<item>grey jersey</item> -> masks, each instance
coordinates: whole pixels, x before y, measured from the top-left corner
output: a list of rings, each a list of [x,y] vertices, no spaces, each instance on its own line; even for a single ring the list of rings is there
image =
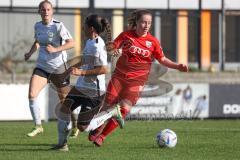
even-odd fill
[[[38,42],[40,45],[39,54],[37,60],[37,67],[42,69],[50,73],[56,72],[59,67],[64,65],[64,64],[67,60],[67,56],[66,51],[64,51],[53,53],[48,53],[46,49],[46,45],[50,44],[54,47],[57,47],[65,43],[63,42],[68,39],[72,39],[72,37],[69,32],[65,27],[63,23],[52,19],[52,20],[48,25],[44,25],[41,20],[41,22],[37,22],[34,27],[35,33],[35,38]]]
[[[105,48],[105,44],[103,40],[99,35],[96,39],[91,39],[87,40],[85,47],[83,51],[83,57],[84,65],[80,68],[83,70],[89,70],[94,69],[95,66],[106,66],[107,64],[107,53]],[[86,95],[90,96],[91,97],[96,97],[103,94],[106,90],[105,81],[105,74],[101,74],[101,75],[80,76],[77,81],[76,88],[78,89]]]

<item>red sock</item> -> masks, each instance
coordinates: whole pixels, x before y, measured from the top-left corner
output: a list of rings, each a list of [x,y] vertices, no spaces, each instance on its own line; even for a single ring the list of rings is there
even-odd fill
[[[88,138],[90,141],[94,141],[97,137],[99,135],[100,135],[104,128],[105,128],[106,124],[104,124],[102,125],[96,129],[92,131],[89,132],[89,134]]]
[[[113,118],[111,118],[106,125],[101,134],[104,138],[115,130],[118,126],[118,122]],[[129,111],[129,110],[123,107],[122,106],[120,110],[121,112],[124,119],[125,119]]]

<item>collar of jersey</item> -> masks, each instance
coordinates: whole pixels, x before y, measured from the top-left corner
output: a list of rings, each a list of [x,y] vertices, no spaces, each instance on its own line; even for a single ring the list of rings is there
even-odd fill
[[[101,36],[99,36],[99,35],[93,39],[89,39],[91,38],[87,39],[90,41],[94,41]]]
[[[47,26],[52,25],[54,20],[56,21],[53,17],[52,20],[46,25],[42,23],[43,25]]]

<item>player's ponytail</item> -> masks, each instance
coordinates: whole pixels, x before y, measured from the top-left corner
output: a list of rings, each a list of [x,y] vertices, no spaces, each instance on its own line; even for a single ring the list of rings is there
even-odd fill
[[[102,17],[101,17],[96,14],[90,14],[85,20],[85,25],[86,23],[88,27],[93,27],[98,34],[101,34],[104,30],[102,24]]]
[[[87,17],[85,21],[85,24],[89,25],[87,26],[89,27],[93,27],[98,34],[100,34],[104,32],[108,33],[107,34],[107,41],[111,41],[112,37],[111,39],[111,27],[109,22],[106,18],[102,18],[102,17],[96,14],[92,14],[88,16]]]
[[[132,12],[128,18],[128,29],[131,30],[135,28],[136,26],[136,16],[137,12],[136,14],[137,10],[136,10]]]
[[[102,28],[102,32],[106,32],[107,38],[107,39],[106,43],[110,42],[112,39],[111,30],[111,26],[109,22],[106,18],[102,18],[101,20]]]
[[[110,52],[113,50],[109,48],[111,47],[108,47],[112,40],[111,27],[110,23],[109,22],[106,18],[102,18],[101,20],[102,28],[102,32],[106,32],[106,48],[108,52]]]
[[[115,48],[115,46],[113,46],[112,39],[111,25],[110,24],[107,20],[106,22],[107,22],[105,27],[106,35],[106,48],[107,52],[111,53]]]
[[[100,19],[101,27],[101,32],[104,32],[107,24],[108,23],[106,19],[104,18],[100,18],[101,20]]]
[[[109,49],[112,48],[107,46],[109,45],[112,40],[111,30],[111,26],[109,22],[106,18],[102,18],[102,17],[96,14],[92,14],[88,16],[87,17],[85,20],[85,25],[86,23],[88,27],[93,27],[98,34],[100,34],[104,32],[106,32],[106,47],[107,51],[111,51],[113,49]]]

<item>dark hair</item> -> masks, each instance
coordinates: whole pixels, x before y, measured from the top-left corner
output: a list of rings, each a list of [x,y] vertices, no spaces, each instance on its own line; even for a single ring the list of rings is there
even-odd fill
[[[40,11],[44,3],[46,3],[50,4],[53,9],[53,6],[51,2],[47,0],[44,0],[40,2],[38,6],[38,13],[40,13]]]
[[[135,26],[136,28],[137,22],[143,15],[149,15],[153,16],[152,15],[151,11],[143,9],[138,9],[140,10],[136,10],[132,12],[128,18],[128,27],[129,25],[130,29],[134,29]]]
[[[108,33],[107,34],[107,43],[109,40],[110,42],[112,38],[111,35],[111,27],[109,22],[106,18],[102,18],[102,17],[96,14],[92,14],[88,16],[87,17],[85,20],[85,24],[89,27],[93,27],[99,35],[100,34],[104,32]]]

